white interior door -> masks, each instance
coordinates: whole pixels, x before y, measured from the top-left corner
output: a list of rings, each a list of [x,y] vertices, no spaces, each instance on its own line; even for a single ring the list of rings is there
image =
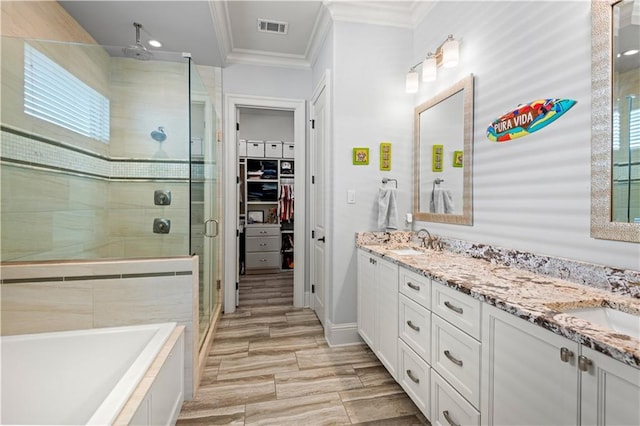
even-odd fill
[[[321,323],[325,326],[326,280],[326,234],[327,230],[326,223],[326,201],[325,197],[327,186],[325,165],[326,161],[327,131],[328,124],[327,95],[327,88],[326,81],[322,81],[312,100],[312,110],[311,117],[312,121],[311,138],[311,157],[310,166],[312,179],[311,184],[311,228],[312,232],[311,253],[311,305]]]

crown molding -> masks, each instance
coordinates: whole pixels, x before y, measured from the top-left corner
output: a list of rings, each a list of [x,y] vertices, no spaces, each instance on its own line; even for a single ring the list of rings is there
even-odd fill
[[[331,28],[332,22],[330,14],[326,7],[322,6],[321,8],[313,29],[311,35],[306,51],[305,56],[309,64],[313,64],[316,60],[324,41]]]
[[[418,0],[397,2],[387,1],[376,1],[370,2],[356,1],[324,0],[324,5],[328,9],[333,20],[368,24],[394,26],[404,28],[413,28],[414,24],[412,18],[414,5]]]
[[[311,65],[307,58],[301,55],[289,55],[270,52],[241,49],[233,49],[226,57],[226,64],[241,64],[267,66],[302,69],[310,69]]]
[[[230,21],[228,12],[227,3],[226,1],[209,0],[208,2],[214,28],[218,42],[218,46],[223,68],[226,64],[228,55],[231,53],[233,44]]]

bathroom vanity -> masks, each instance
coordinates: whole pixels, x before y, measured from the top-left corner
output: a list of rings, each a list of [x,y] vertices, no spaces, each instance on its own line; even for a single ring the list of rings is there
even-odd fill
[[[627,313],[636,327],[640,330],[640,299],[449,252],[427,250],[411,244],[409,238],[378,238],[370,233],[358,235],[358,330],[365,341],[432,424],[456,425],[553,424],[640,424],[640,336],[631,336],[577,316],[576,308],[608,306]]]

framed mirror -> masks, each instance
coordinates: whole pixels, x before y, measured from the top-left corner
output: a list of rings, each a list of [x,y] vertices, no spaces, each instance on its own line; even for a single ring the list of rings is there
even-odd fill
[[[466,225],[471,225],[473,221],[472,212],[472,176],[474,75],[470,74],[456,84],[415,108],[414,117],[414,184],[413,215],[416,220]]]
[[[633,242],[640,242],[640,53],[627,54],[640,48],[640,22],[634,23],[633,0],[612,1],[608,0],[592,0],[592,125],[591,208],[591,236],[595,238]]]

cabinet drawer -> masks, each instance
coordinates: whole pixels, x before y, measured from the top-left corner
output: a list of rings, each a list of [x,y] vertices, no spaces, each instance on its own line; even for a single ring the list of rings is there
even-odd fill
[[[480,425],[480,413],[472,406],[450,385],[433,370],[431,378],[431,416],[428,418],[433,426],[440,425],[446,426],[455,425]]]
[[[429,278],[404,268],[399,268],[399,278],[400,292],[412,300],[429,309],[431,308],[431,282]]]
[[[431,313],[427,309],[411,300],[402,294],[399,294],[399,334],[403,341],[417,353],[421,358],[430,364],[431,348]]]
[[[430,418],[430,393],[431,387],[430,383],[431,369],[427,363],[421,358],[407,345],[400,339],[398,340],[399,350],[399,364],[398,381],[402,387],[425,416]]]
[[[250,237],[246,239],[246,252],[257,252],[280,251],[280,239],[277,235],[272,237]]]
[[[245,230],[245,237],[266,236],[280,236],[280,226],[256,226],[252,227],[248,225]]]
[[[259,269],[268,268],[268,269],[280,267],[280,252],[266,252],[262,253],[246,253],[246,269]]]
[[[447,322],[435,315],[432,318],[432,351],[431,358],[433,368],[452,385],[462,395],[475,407],[479,407],[480,399],[480,343]]]
[[[469,296],[447,287],[444,285],[434,281],[432,285],[432,303],[431,310],[438,315],[476,339],[480,340],[481,302]]]

